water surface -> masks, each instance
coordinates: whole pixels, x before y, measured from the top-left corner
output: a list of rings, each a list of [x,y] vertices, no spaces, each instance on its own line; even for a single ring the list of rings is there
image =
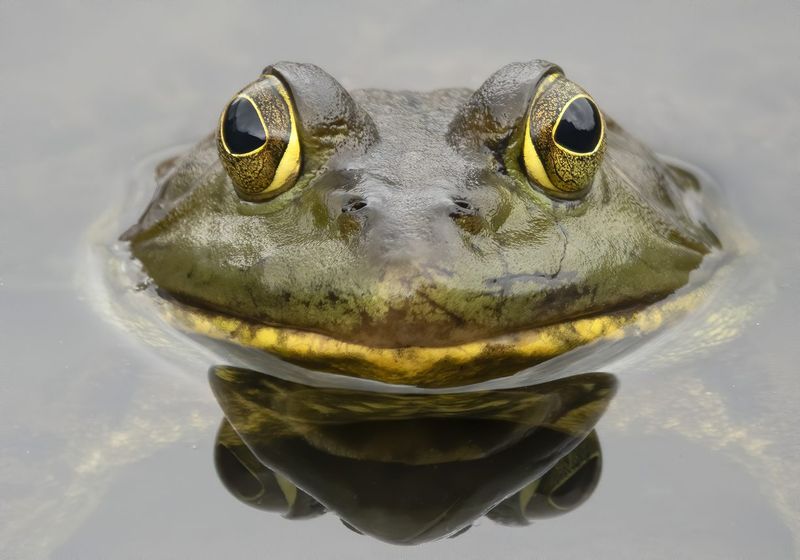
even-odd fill
[[[312,558],[587,558],[793,558],[800,547],[800,440],[797,434],[797,317],[800,262],[798,98],[800,94],[800,4],[780,0],[773,3],[508,3],[489,9],[484,4],[416,2],[380,6],[373,3],[222,3],[33,5],[9,2],[0,5],[0,125],[0,352],[0,544],[10,558],[212,558],[231,555]],[[350,531],[330,514],[307,521],[292,521],[245,506],[228,495],[214,469],[212,450],[222,413],[205,379],[210,357],[199,350],[176,350],[183,339],[164,334],[143,342],[135,324],[120,325],[92,270],[91,243],[100,243],[92,226],[112,208],[120,221],[141,209],[124,207],[154,154],[190,142],[211,131],[228,96],[268,64],[281,59],[316,62],[349,87],[428,89],[451,86],[476,86],[508,61],[549,58],[590,91],[607,113],[658,151],[701,166],[720,184],[723,198],[755,243],[711,306],[659,337],[643,352],[618,356],[605,367],[619,379],[619,391],[596,428],[603,448],[604,471],[596,491],[584,505],[565,516],[511,529],[485,519],[461,536],[413,548],[391,546]]]

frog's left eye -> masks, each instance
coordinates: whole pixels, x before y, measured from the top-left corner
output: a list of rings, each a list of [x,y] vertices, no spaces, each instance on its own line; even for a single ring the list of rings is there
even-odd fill
[[[238,195],[247,201],[261,201],[272,197],[290,188],[299,174],[301,162],[301,152],[296,123],[296,115],[291,97],[283,83],[274,75],[264,75],[257,81],[247,86],[232,99],[221,115],[217,137],[218,150],[221,161],[232,181]]]
[[[603,117],[593,99],[576,84],[568,80],[560,72],[546,77],[538,87],[529,109],[524,140],[523,157],[527,174],[530,179],[548,192],[556,196],[570,197],[585,190],[591,183],[601,163],[605,149],[605,125]]]

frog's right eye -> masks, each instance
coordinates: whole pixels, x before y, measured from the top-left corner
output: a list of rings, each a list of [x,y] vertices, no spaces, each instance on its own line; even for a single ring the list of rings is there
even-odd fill
[[[218,152],[222,163],[232,181],[237,193],[243,200],[260,201],[271,198],[292,187],[300,171],[301,151],[297,132],[296,115],[291,97],[287,89],[276,76],[268,74],[243,89],[229,103],[221,115],[217,137]]]
[[[524,139],[523,157],[525,169],[530,180],[556,198],[569,198],[578,196],[590,186],[602,162],[605,146],[605,125],[602,115],[593,99],[579,86],[566,78],[560,73],[552,73],[542,80],[534,95],[529,109]]]

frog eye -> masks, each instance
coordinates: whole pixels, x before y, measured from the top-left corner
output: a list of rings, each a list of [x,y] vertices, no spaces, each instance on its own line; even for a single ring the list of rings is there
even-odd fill
[[[222,164],[230,177],[237,193],[241,198],[250,201],[261,201],[272,197],[290,188],[294,183],[300,171],[301,153],[296,124],[296,115],[291,96],[281,81],[273,75],[264,75],[257,81],[247,86],[232,99],[221,114],[217,138],[218,151]]]
[[[605,149],[605,123],[602,115],[593,99],[585,91],[558,72],[548,76],[541,82],[534,96],[529,109],[524,140],[523,158],[528,178],[554,196],[569,197],[580,193],[589,187],[602,160]]]

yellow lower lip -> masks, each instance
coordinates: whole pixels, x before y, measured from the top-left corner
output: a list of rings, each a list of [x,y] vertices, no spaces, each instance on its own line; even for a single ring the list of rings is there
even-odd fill
[[[633,311],[598,315],[451,346],[388,348],[373,347],[344,341],[318,333],[282,327],[269,326],[177,304],[168,306],[168,319],[184,331],[264,351],[301,366],[316,370],[391,383],[427,387],[445,387],[470,384],[508,375],[594,341],[619,339],[625,336],[647,333],[659,328],[665,320],[695,307],[701,295],[699,289],[678,297],[674,296],[646,308]]]

